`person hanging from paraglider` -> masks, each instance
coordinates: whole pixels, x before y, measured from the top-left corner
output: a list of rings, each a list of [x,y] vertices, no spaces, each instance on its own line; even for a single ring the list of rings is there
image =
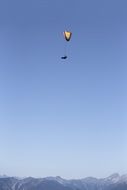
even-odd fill
[[[66,59],[67,58],[66,54],[65,56],[62,56],[61,59]]]
[[[72,34],[72,32],[68,31],[64,31],[63,34],[66,41],[69,42],[71,38]],[[60,58],[62,59],[67,59],[67,56],[65,51],[65,55]],[[65,48],[66,48],[66,47],[65,46]]]

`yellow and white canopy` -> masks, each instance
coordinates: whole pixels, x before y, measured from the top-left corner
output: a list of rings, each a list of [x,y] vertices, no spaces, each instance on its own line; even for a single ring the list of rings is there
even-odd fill
[[[69,31],[64,31],[63,34],[65,39],[68,41],[71,39],[72,33]]]

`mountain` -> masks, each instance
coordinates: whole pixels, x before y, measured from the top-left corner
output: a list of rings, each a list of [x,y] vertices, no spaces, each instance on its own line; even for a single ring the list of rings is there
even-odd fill
[[[0,177],[0,190],[127,190],[127,175],[124,175],[120,176],[120,175],[116,173],[106,178],[96,179],[98,178],[89,177],[81,179],[72,179],[70,180],[64,179],[59,176],[55,177],[37,178],[29,177],[21,179],[16,177],[10,177],[4,176]]]

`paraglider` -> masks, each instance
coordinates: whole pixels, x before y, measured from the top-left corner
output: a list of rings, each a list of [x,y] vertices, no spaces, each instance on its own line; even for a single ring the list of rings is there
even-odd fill
[[[70,41],[72,34],[73,33],[69,31],[65,31],[63,32],[64,38],[68,43]],[[66,45],[65,43],[65,56],[62,56],[61,59],[67,59],[66,50],[67,43]]]

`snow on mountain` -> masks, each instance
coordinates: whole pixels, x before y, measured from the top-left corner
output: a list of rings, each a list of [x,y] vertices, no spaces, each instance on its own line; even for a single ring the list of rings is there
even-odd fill
[[[53,181],[57,181],[59,183],[64,185],[64,183],[65,185],[67,180],[64,179],[59,176],[54,177],[50,176],[51,177],[42,178],[44,179]]]
[[[121,176],[117,173],[115,173],[110,176],[104,179],[108,180],[106,181],[112,181],[110,182],[117,183],[119,181],[120,181]]]

